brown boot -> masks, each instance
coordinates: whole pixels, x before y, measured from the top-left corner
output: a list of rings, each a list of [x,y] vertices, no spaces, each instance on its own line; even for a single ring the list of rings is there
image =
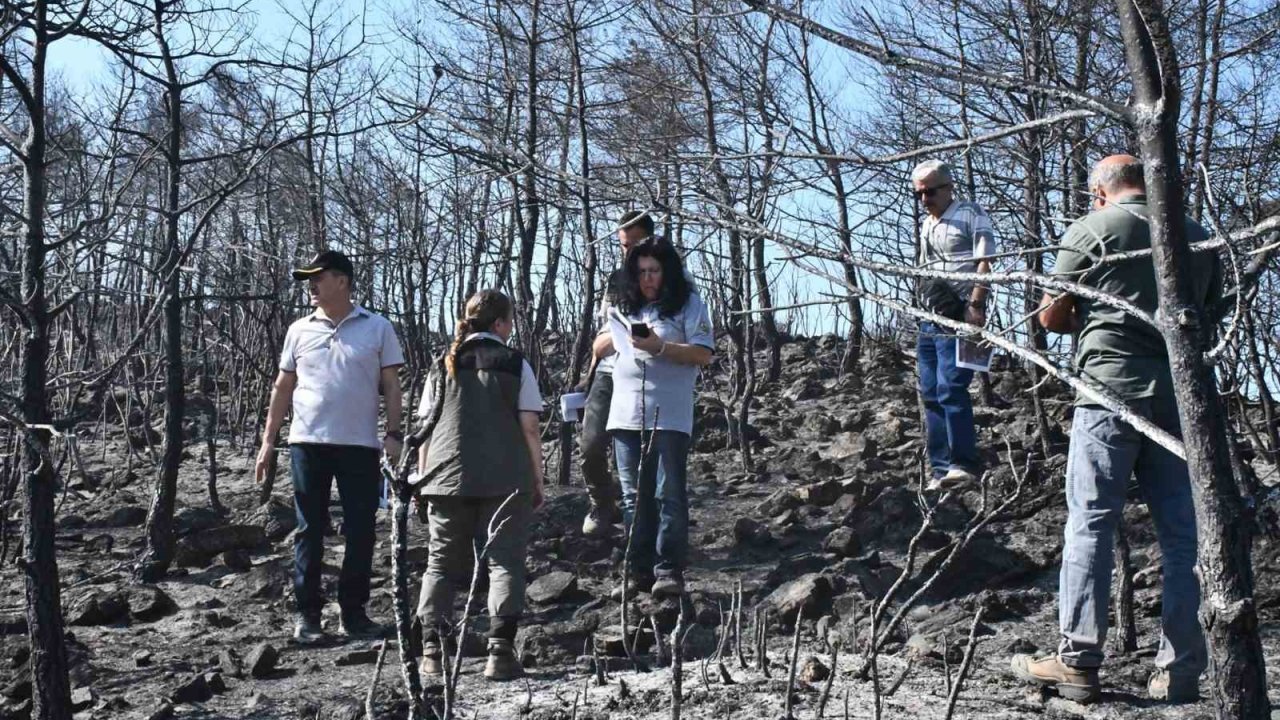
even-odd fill
[[[1099,699],[1101,692],[1097,668],[1076,668],[1067,665],[1055,654],[1036,659],[1029,655],[1017,654],[1012,658],[1011,667],[1013,674],[1023,680],[1041,685],[1055,688],[1062,697],[1084,704],[1092,703]]]
[[[430,682],[442,679],[443,673],[443,656],[442,649],[439,643],[434,641],[426,641],[423,646],[423,655],[420,661],[419,670],[423,682]]]
[[[483,676],[491,680],[503,681],[517,679],[524,677],[524,669],[516,656],[512,641],[499,638],[489,638],[488,643],[488,656]]]

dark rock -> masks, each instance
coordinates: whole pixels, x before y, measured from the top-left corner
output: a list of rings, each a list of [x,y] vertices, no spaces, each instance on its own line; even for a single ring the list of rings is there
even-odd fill
[[[279,652],[275,647],[267,643],[260,643],[252,649],[246,658],[245,664],[249,671],[250,676],[256,679],[260,679],[267,676],[274,670],[279,659]]]
[[[584,563],[588,564],[608,559],[612,555],[614,547],[608,538],[594,537],[579,535],[568,535],[560,539],[559,555],[562,560],[577,563]]]
[[[816,398],[821,396],[823,389],[821,383],[809,377],[805,377],[795,381],[782,393],[782,397],[793,402],[797,402]]]
[[[819,412],[815,412],[806,416],[804,420],[804,427],[813,434],[820,438],[824,438],[832,436],[841,429],[841,423],[829,415]]]
[[[178,544],[175,559],[177,564],[189,567],[205,565],[211,557],[232,549],[250,549],[266,543],[266,536],[262,527],[254,525],[232,524],[200,531],[183,538]]]
[[[71,708],[73,713],[89,708],[96,702],[96,697],[91,687],[76,687],[71,694]]]
[[[758,521],[751,518],[743,517],[736,521],[733,528],[734,541],[736,546],[753,545],[757,546],[767,544],[773,539],[772,534],[768,527]]]
[[[205,681],[212,693],[219,694],[226,692],[228,688],[221,673],[217,672],[208,672],[203,675]]]
[[[840,430],[848,432],[859,432],[865,429],[871,421],[871,414],[864,410],[856,409],[845,414],[840,421]]]
[[[775,491],[755,507],[756,514],[771,517],[800,506],[803,502],[793,489],[784,487]],[[786,483],[785,477],[775,475],[767,479],[771,484]]]
[[[1047,568],[1031,556],[1010,547],[1005,541],[992,537],[976,537],[964,549],[934,586],[934,596],[938,599],[961,597],[990,589],[999,589],[1041,572]],[[940,562],[945,553],[937,553],[922,567],[921,575],[926,576],[933,571],[935,563]]]
[[[179,537],[216,528],[222,525],[225,521],[222,515],[210,508],[201,506],[190,506],[178,509],[175,513],[174,518],[175,532]]]
[[[145,523],[147,516],[147,510],[139,506],[123,506],[115,509],[104,519],[102,524],[107,527],[117,528],[136,527]]]
[[[212,699],[214,693],[210,687],[204,675],[195,675],[174,689],[170,694],[168,699],[175,704],[193,703],[204,702]]]
[[[123,591],[113,590],[92,590],[73,601],[67,616],[67,623],[71,625],[84,626],[93,626],[111,624],[127,619],[130,611],[128,597]]]
[[[799,489],[798,496],[805,503],[819,507],[826,507],[831,505],[843,494],[843,486],[838,480],[830,479],[821,482],[805,485]]]
[[[138,668],[143,668],[151,666],[154,661],[154,656],[152,652],[148,650],[142,650],[133,654],[134,665]]]
[[[27,633],[27,621],[24,614],[16,613],[11,614],[0,614],[0,636],[13,635],[22,635]]]
[[[920,633],[916,633],[910,636],[905,645],[907,652],[917,659],[927,658],[940,661],[945,657],[945,661],[953,664],[961,661],[963,657],[963,643],[967,638],[960,635],[962,631],[958,629],[945,643],[941,636],[934,637]]]
[[[537,663],[543,666],[568,662],[582,653],[590,632],[584,623],[567,622],[563,623],[552,622],[540,625],[527,625],[520,628],[520,637],[517,645],[522,645],[527,653],[536,658]]]
[[[847,527],[840,527],[833,530],[824,540],[821,548],[825,551],[836,554],[842,557],[853,557],[859,552],[860,544],[857,534],[851,529]]]
[[[178,608],[176,603],[161,589],[153,585],[134,585],[127,588],[129,610],[135,620],[143,622],[153,622],[176,612]]]
[[[334,664],[339,667],[351,666],[376,663],[379,650],[372,648],[367,649],[352,651],[341,654],[335,659]]]
[[[277,599],[281,596],[289,581],[288,572],[279,562],[270,562],[256,566],[246,573],[240,581],[240,585],[250,598],[268,600]]]
[[[833,596],[831,583],[826,576],[816,573],[811,573],[783,585],[772,592],[765,601],[784,625],[794,625],[796,613],[801,612],[805,618],[817,619],[831,611]]]
[[[101,534],[88,539],[84,544],[84,550],[88,553],[100,555],[109,555],[114,547],[115,539],[112,535],[106,534]]]
[[[1038,646],[1034,643],[1020,636],[1015,636],[1005,645],[1006,649],[1005,654],[1011,655],[1016,654],[1035,654],[1038,650]]]
[[[218,611],[209,611],[203,614],[204,621],[212,627],[219,629],[225,629],[234,627],[240,624],[240,620],[237,618]]]
[[[276,498],[272,498],[257,508],[247,521],[251,524],[256,524],[263,528],[267,540],[273,543],[283,539],[296,529],[297,522],[295,510],[292,506]]]
[[[3,690],[3,695],[11,701],[18,702],[32,698],[33,686],[29,676],[17,678]]]
[[[564,571],[557,571],[540,576],[530,583],[526,591],[526,596],[532,601],[539,604],[549,604],[567,601],[577,594],[578,588],[578,581],[576,576],[572,573]]]
[[[222,552],[219,557],[223,565],[232,570],[239,572],[245,572],[252,568],[252,560],[249,551],[244,548],[236,548]]]
[[[23,644],[13,648],[9,663],[11,669],[16,669],[20,668],[26,664],[30,656],[30,650],[29,645]]]
[[[171,720],[174,716],[174,710],[173,705],[168,702],[163,702],[156,710],[147,717],[147,720]]]
[[[620,626],[612,625],[598,629],[595,635],[595,643],[598,650],[601,654],[614,657],[625,657],[626,653],[623,643],[623,634]],[[651,646],[654,638],[652,632],[646,628],[637,634],[633,629],[634,648],[637,653],[646,653]]]
[[[800,669],[800,679],[805,682],[810,683],[818,683],[827,679],[830,675],[830,669],[816,657],[809,657]]]
[[[58,518],[57,525],[60,530],[71,530],[84,528],[88,525],[87,521],[83,516],[75,514],[68,514]]]

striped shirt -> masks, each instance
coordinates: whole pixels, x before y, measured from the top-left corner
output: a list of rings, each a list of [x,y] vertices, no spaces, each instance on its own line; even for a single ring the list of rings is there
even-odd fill
[[[988,214],[975,202],[954,200],[938,219],[926,213],[921,221],[918,263],[921,268],[954,272],[976,273],[978,263],[973,258],[992,255],[996,252],[993,228]],[[974,283],[969,281],[950,281],[951,285],[966,302],[970,297]]]

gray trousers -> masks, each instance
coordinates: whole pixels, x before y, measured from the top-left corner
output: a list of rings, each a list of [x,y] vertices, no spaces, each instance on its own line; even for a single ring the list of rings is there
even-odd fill
[[[428,564],[424,575],[417,614],[427,629],[450,626],[454,619],[454,603],[458,592],[468,592],[476,564],[477,543],[483,545],[491,521],[506,497],[480,498],[449,496],[430,496],[428,522],[430,535]],[[489,585],[487,605],[490,617],[490,637],[513,639],[523,610],[526,584],[525,565],[532,513],[531,494],[522,492],[508,502],[493,525],[500,528],[489,547],[487,558]]]
[[[1067,520],[1059,589],[1060,657],[1065,664],[1076,667],[1098,667],[1104,659],[1103,647],[1108,630],[1109,597],[1114,561],[1114,535],[1125,504],[1130,478],[1136,474],[1138,486],[1153,519],[1163,557],[1162,632],[1155,666],[1180,676],[1199,676],[1207,666],[1206,642],[1197,616],[1201,593],[1194,569],[1197,559],[1197,530],[1187,463],[1147,438],[1110,411],[1094,405],[1075,408],[1066,476]],[[1138,413],[1175,436],[1180,436],[1180,425],[1174,400],[1149,398],[1130,403]]]
[[[588,493],[594,506],[616,506],[619,498],[619,486],[614,481],[610,469],[609,450],[613,443],[613,437],[607,430],[613,387],[613,379],[611,373],[597,372],[590,386],[579,435],[579,446],[581,454],[581,470]]]

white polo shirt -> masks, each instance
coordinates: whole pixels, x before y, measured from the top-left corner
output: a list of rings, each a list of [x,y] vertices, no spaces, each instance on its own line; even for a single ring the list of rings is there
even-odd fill
[[[404,357],[393,327],[388,320],[355,304],[347,316],[335,324],[319,310],[294,322],[288,329],[279,364],[281,370],[296,373],[297,381],[292,400],[293,412],[288,442],[362,446],[381,448],[378,427],[381,369],[404,364]]]
[[[522,361],[522,374],[518,400],[518,410],[522,412],[542,413],[544,404],[535,374],[527,359]],[[428,371],[422,396],[415,416],[420,419],[425,419],[430,411],[434,401],[432,379]],[[489,339],[503,344],[507,344],[502,338],[491,332],[470,333],[464,340],[463,344],[479,339]]]

